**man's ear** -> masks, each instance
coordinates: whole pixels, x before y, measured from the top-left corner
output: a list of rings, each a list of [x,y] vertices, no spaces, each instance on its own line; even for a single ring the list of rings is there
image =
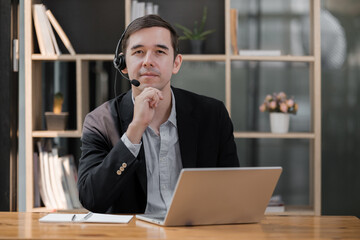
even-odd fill
[[[178,54],[175,58],[173,66],[173,70],[172,72],[173,74],[177,74],[180,69],[182,62],[183,59],[181,54]]]
[[[128,74],[127,68],[124,68],[124,69],[120,71],[124,74]]]

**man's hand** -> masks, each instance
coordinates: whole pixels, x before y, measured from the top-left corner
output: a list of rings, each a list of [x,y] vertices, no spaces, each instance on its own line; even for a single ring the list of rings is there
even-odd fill
[[[140,95],[135,98],[134,111],[133,119],[128,128],[126,134],[128,138],[132,143],[136,144],[140,143],[141,138],[143,133],[147,127],[151,122],[155,114],[156,109],[160,101],[164,99],[161,91],[152,87],[148,87],[143,90]]]

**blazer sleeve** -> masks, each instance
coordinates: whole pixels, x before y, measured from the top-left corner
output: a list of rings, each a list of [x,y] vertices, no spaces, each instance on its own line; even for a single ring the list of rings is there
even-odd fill
[[[239,167],[239,163],[236,146],[233,133],[233,125],[227,110],[222,102],[220,105],[219,115],[218,119],[219,119],[218,123],[219,125],[217,129],[219,130],[219,140],[220,147],[217,166],[222,167]]]
[[[89,113],[86,117],[84,122],[81,148],[82,154],[79,163],[78,173],[79,177],[78,181],[79,197],[81,204],[87,209],[96,212],[106,212],[126,189],[126,183],[129,178],[133,178],[134,173],[140,161],[132,154],[117,135],[118,141],[113,145],[110,139],[109,135],[117,129],[112,121],[108,119],[104,119],[104,114]]]

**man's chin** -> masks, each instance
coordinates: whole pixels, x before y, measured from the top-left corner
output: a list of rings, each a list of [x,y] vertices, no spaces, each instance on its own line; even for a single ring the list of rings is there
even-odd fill
[[[169,84],[165,84],[165,86],[163,83],[148,81],[139,80],[140,84],[138,87],[134,87],[140,90],[141,91],[142,91],[146,88],[150,87],[155,88],[161,91],[163,91],[167,86],[171,86]]]

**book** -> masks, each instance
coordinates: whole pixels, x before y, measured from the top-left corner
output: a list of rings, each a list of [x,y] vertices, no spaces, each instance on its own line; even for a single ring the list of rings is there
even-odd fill
[[[89,212],[90,213],[84,214],[70,214],[52,213],[48,214],[45,216],[39,219],[39,222],[57,222],[88,223],[129,223],[129,221],[134,217],[131,215],[121,215],[105,214],[101,214]]]
[[[281,56],[281,51],[279,50],[240,50],[239,52],[240,56]]]
[[[149,15],[150,14],[154,14],[154,10],[153,3],[151,2],[146,2],[145,5],[145,14]]]
[[[42,144],[39,140],[38,144],[39,154],[39,164],[38,185],[41,198],[46,208],[52,210],[56,209],[60,210],[71,209],[80,209],[82,206],[79,200],[79,196],[76,184],[77,184],[77,169],[72,155],[68,155],[61,157],[59,157],[57,148],[50,146],[53,144],[48,144],[47,148],[43,146],[50,142],[44,140]]]
[[[267,206],[266,211],[264,212],[268,213],[281,212],[285,212],[285,206]]]
[[[39,49],[40,49],[40,53],[43,55],[46,55],[45,45],[41,28],[39,16],[36,5],[33,5],[33,19],[34,23],[35,31],[37,37]]]
[[[61,165],[61,161],[58,156],[57,148],[53,148],[51,153],[49,153],[50,158],[49,159],[49,166],[51,181],[51,185],[57,205],[57,209],[68,209],[72,206],[68,206],[65,195],[65,191],[62,182],[62,177],[64,174]]]
[[[67,182],[65,183],[64,184],[67,189],[67,192],[71,201],[72,208],[82,208],[82,206],[79,200],[79,195],[77,187],[77,171],[74,160],[72,155],[68,155],[60,158],[62,164],[62,168],[64,173],[64,177],[63,181]]]
[[[54,192],[52,186],[53,185],[52,182],[50,172],[50,164],[51,153],[45,151],[42,153],[43,155],[44,162],[43,160],[44,166],[44,179],[45,187],[50,204],[49,208],[54,209],[58,209],[57,201],[56,201]]]
[[[48,182],[46,182],[45,173],[45,154],[42,145],[40,141],[37,142],[39,154],[39,168],[40,168],[38,180],[40,195],[43,202],[46,208],[51,209],[55,207],[51,203],[48,191]]]
[[[285,210],[284,202],[283,201],[281,196],[279,195],[273,195],[270,200],[266,209],[266,213],[277,212],[284,212]]]
[[[159,5],[152,2],[147,2],[149,1],[144,2],[140,2],[136,0],[133,0],[131,3],[131,21],[135,20],[137,18],[141,17],[145,15],[152,14],[158,14],[159,9]]]
[[[44,17],[43,10],[43,5],[41,4],[34,4],[33,7],[33,15],[35,30],[37,37],[41,55],[55,55],[55,51],[53,43],[50,34],[50,32],[46,23],[47,19],[45,15]]]
[[[138,1],[137,0],[133,0],[131,3],[131,21],[135,20],[137,16],[137,5]]]
[[[54,32],[52,28],[49,20],[46,14],[46,9],[44,5],[42,3],[41,5],[41,10],[43,17],[45,21],[46,27],[49,32],[51,40],[52,43],[55,51],[56,56],[61,54],[61,52],[57,43]]]
[[[61,26],[56,19],[50,10],[48,10],[50,9],[46,10],[46,14],[51,24],[54,28],[57,33],[65,46],[71,55],[75,55],[76,53],[69,39],[63,30]]]
[[[138,2],[136,6],[137,6],[136,13],[136,18],[134,19],[144,16],[146,13],[145,6],[145,2]]]
[[[39,154],[35,152],[34,151],[33,158],[33,168],[34,186],[34,206],[36,207],[40,207],[41,205],[40,186],[41,186],[40,179],[40,173],[39,158]]]
[[[237,41],[237,37],[238,21],[238,16],[237,9],[230,9],[230,29],[231,41],[232,51],[234,55],[238,55],[239,53]]]

